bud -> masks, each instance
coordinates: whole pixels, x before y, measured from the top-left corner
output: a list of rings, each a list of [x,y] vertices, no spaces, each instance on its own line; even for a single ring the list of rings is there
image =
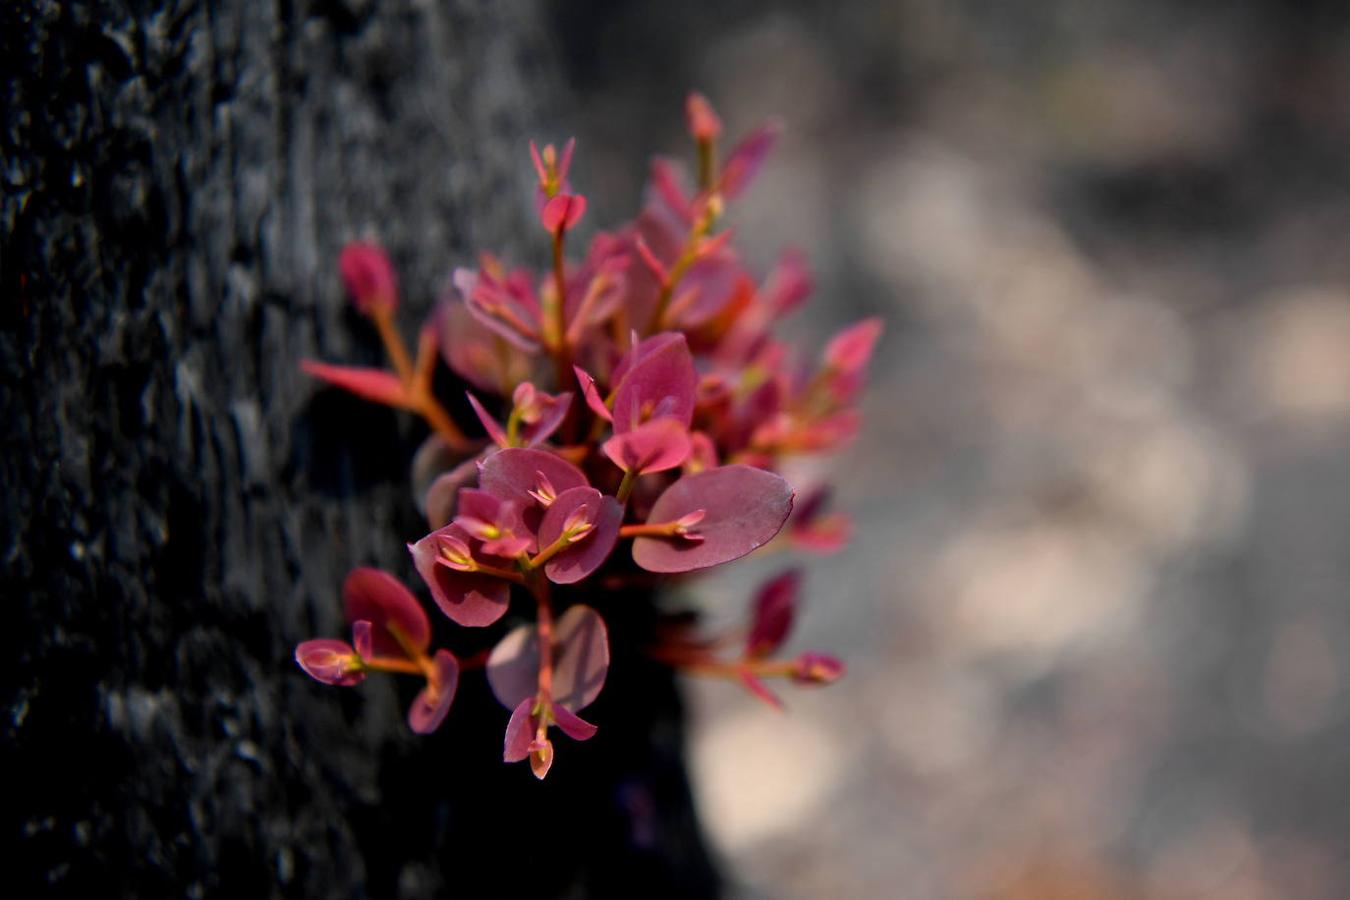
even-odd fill
[[[798,656],[794,662],[793,680],[799,684],[829,684],[839,679],[845,672],[844,663],[834,656],[820,652],[808,651]]]
[[[357,655],[364,660],[373,656],[373,625],[371,621],[363,619],[354,622],[352,626],[353,642]]]
[[[473,571],[476,567],[469,547],[464,541],[450,534],[439,535],[439,554],[435,561],[457,571]]]
[[[529,758],[532,771],[537,779],[543,780],[551,767],[553,759],[553,744],[546,738],[540,739],[536,738],[529,744]]]
[[[581,195],[559,193],[547,201],[540,212],[540,221],[548,232],[571,229],[582,217],[586,208],[586,198]]]
[[[330,639],[318,639],[303,642],[297,646],[295,654],[296,661],[306,673],[316,680],[330,685],[349,686],[360,683],[366,676],[361,662],[352,647],[343,641]]]
[[[372,315],[378,311],[391,312],[398,306],[397,281],[392,264],[383,248],[377,244],[369,242],[355,242],[347,244],[342,250],[339,259],[339,269],[346,288],[358,310],[364,315]]]
[[[686,115],[689,132],[696,140],[701,142],[714,140],[721,134],[722,124],[707,98],[696,92],[692,92],[688,97],[686,103]]]
[[[546,510],[557,499],[557,492],[552,484],[542,471],[536,471],[536,488],[528,491],[529,495],[533,498]]]

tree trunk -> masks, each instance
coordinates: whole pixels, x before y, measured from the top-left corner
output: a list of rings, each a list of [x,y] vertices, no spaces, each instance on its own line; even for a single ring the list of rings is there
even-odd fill
[[[374,563],[414,581],[404,544],[422,533],[407,487],[407,464],[425,429],[404,417],[317,389],[296,367],[300,357],[375,363],[380,348],[341,295],[334,264],[342,242],[372,231],[390,247],[405,284],[404,331],[411,335],[447,270],[481,244],[519,252],[529,237],[525,138],[559,88],[535,7],[525,2],[363,2],[359,0],[65,3],[18,0],[0,8],[5,87],[0,324],[0,413],[4,422],[4,661],[6,817],[19,862],[6,879],[15,897],[54,892],[83,896],[713,896],[716,884],[687,795],[678,699],[668,674],[620,652],[594,717],[602,731],[589,745],[563,745],[547,784],[499,761],[507,713],[493,703],[480,675],[466,676],[448,723],[431,739],[412,736],[401,719],[415,686],[374,678],[353,692],[324,688],[303,676],[291,660],[298,639],[342,634],[338,588],[349,567]]]

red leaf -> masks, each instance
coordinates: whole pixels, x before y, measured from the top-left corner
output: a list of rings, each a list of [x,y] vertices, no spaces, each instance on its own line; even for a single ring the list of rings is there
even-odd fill
[[[440,435],[433,432],[421,444],[415,454],[410,469],[410,479],[412,490],[419,512],[425,513],[425,499],[432,482],[439,476],[454,469],[464,461],[464,454],[453,450]]]
[[[822,486],[808,494],[806,499],[796,504],[793,517],[789,525],[789,534],[793,543],[806,549],[821,553],[832,553],[842,548],[852,535],[852,524],[849,518],[841,513],[825,513],[825,508],[828,504],[831,492],[828,486]]]
[[[383,369],[334,365],[306,359],[301,361],[301,368],[304,372],[370,401],[401,408],[408,406],[405,390],[398,376],[391,372]]]
[[[436,530],[450,523],[456,514],[459,490],[476,481],[478,473],[478,458],[473,458],[465,461],[453,469],[438,476],[427,489],[424,502],[427,521],[430,528]]]
[[[722,128],[722,123],[707,98],[698,92],[691,92],[686,99],[686,118],[689,131],[696,141],[709,141],[714,140],[720,135]]]
[[[525,759],[530,754],[530,747],[537,729],[537,719],[531,713],[536,698],[532,695],[515,706],[505,732],[503,761],[508,762],[517,762]]]
[[[547,577],[556,584],[573,584],[589,576],[605,562],[616,544],[624,513],[623,507],[612,497],[602,495],[599,491],[589,487],[575,487],[561,493],[545,513],[540,524],[538,542],[541,549],[552,545],[562,534],[567,521],[581,511],[593,527],[576,542],[559,552],[545,563],[544,570]]]
[[[481,322],[476,314],[470,311],[465,301],[458,300],[453,293],[447,293],[440,298],[437,309],[441,354],[452,370],[480,390],[498,392],[515,377],[512,373],[518,368],[519,356],[498,354],[495,338],[496,332]],[[456,276],[466,287],[476,283],[474,274],[468,270],[456,270]]]
[[[532,772],[537,779],[543,780],[551,768],[554,756],[554,747],[548,738],[534,740],[529,747],[529,759]]]
[[[595,379],[580,367],[574,366],[573,368],[587,405],[595,414],[606,421],[612,421],[612,415],[610,411],[605,405],[604,401],[596,385]]]
[[[553,700],[573,712],[578,712],[593,702],[603,688],[610,660],[607,629],[600,615],[589,606],[577,605],[568,609],[557,621],[555,627],[556,651],[553,684]]]
[[[374,628],[371,622],[365,619],[352,622],[353,645],[358,655],[364,659],[369,659],[375,655],[373,641]]]
[[[742,683],[751,693],[771,707],[782,712],[784,707],[781,701],[773,691],[760,679],[749,671],[741,670],[738,675]]]
[[[814,288],[811,272],[801,251],[789,248],[781,254],[761,291],[761,302],[767,309],[771,317],[780,316],[800,306]]]
[[[658,201],[665,205],[669,212],[688,225],[692,218],[691,201],[672,161],[661,156],[653,159],[650,165],[650,171],[648,203]],[[658,264],[662,272],[665,267]]]
[[[352,242],[343,247],[339,257],[339,270],[346,287],[359,311],[368,315],[377,308],[393,309],[397,304],[398,296],[396,276],[392,265],[384,249],[377,244],[369,242]]]
[[[685,330],[694,330],[706,323],[725,309],[734,296],[743,275],[742,270],[735,258],[728,253],[713,253],[700,259],[691,266],[679,283],[679,293],[694,292],[691,299],[673,304],[668,312],[668,321]],[[753,284],[747,284],[747,290],[753,290]]]
[[[792,676],[794,681],[799,684],[828,684],[839,679],[845,672],[845,664],[833,655],[812,651],[802,653],[795,661],[795,669]]]
[[[646,422],[630,431],[616,434],[603,444],[601,449],[614,463],[626,472],[631,471],[642,474],[667,470],[680,465],[688,456],[691,450],[691,442],[687,427],[675,419],[668,417],[660,417]]]
[[[374,655],[404,658],[406,654],[402,646],[388,630],[391,625],[397,627],[407,642],[419,651],[425,651],[431,640],[431,627],[425,612],[415,597],[403,583],[389,573],[370,567],[361,567],[351,571],[345,580],[342,591],[345,615],[349,621],[368,620],[372,625],[372,644]]]
[[[408,546],[419,574],[427,584],[438,607],[451,619],[461,625],[472,627],[482,627],[494,623],[505,613],[509,603],[510,584],[498,578],[477,573],[458,571],[436,561],[440,554],[439,536],[449,535],[467,543],[473,539],[461,528],[451,523]]]
[[[733,199],[743,192],[755,176],[776,141],[781,128],[777,123],[770,122],[754,130],[735,147],[728,156],[724,164],[720,181],[721,192],[728,200]]]
[[[456,692],[459,674],[459,664],[455,657],[446,649],[438,649],[433,657],[434,683],[429,682],[413,701],[408,714],[409,725],[414,732],[421,734],[432,733],[439,727],[447,714]]]
[[[577,741],[583,741],[588,740],[595,735],[598,729],[595,725],[585,721],[559,704],[554,704],[552,710],[555,724],[568,736]]]
[[[554,647],[553,701],[576,713],[593,702],[603,688],[610,659],[607,632],[604,622],[595,610],[584,605],[570,607],[554,624]],[[487,675],[494,694],[504,706],[511,708],[536,693],[539,662],[539,650],[535,625],[522,625],[508,633],[494,648],[489,657]]]
[[[332,639],[316,639],[303,642],[296,647],[295,660],[309,676],[325,684],[341,686],[351,686],[364,681],[366,674],[357,663],[354,649],[344,641]]]
[[[521,421],[526,424],[520,433],[526,447],[533,447],[541,444],[559,428],[566,418],[573,398],[572,392],[564,392],[554,395],[533,389],[529,382],[524,382],[517,388],[513,401],[521,414]]]
[[[693,415],[698,377],[684,334],[666,332],[643,341],[631,353],[632,360],[628,367],[616,367],[617,384],[613,413],[615,433],[631,431],[644,421],[664,416],[673,418],[687,428]]]
[[[498,642],[489,655],[486,672],[491,689],[499,702],[508,709],[513,708],[526,698],[533,698],[537,689],[539,657],[536,628],[532,625],[520,625],[509,632]]]
[[[680,537],[640,537],[635,539],[632,552],[635,562],[647,571],[673,573],[706,568],[742,557],[765,543],[778,533],[791,511],[793,491],[782,477],[762,469],[737,464],[710,469],[683,477],[670,486],[656,501],[647,517],[649,522],[669,522],[702,509],[706,513],[694,531],[704,539],[693,543]]]
[[[842,373],[854,373],[864,368],[869,361],[884,326],[880,317],[872,317],[853,324],[832,337],[825,349],[823,356],[827,366]]]
[[[540,216],[544,228],[550,232],[557,232],[560,228],[564,230],[571,229],[580,219],[586,210],[586,198],[580,195],[559,193],[545,204]]]
[[[785,640],[792,627],[801,575],[801,570],[793,569],[781,574],[761,586],[754,601],[751,627],[746,643],[746,654],[752,657],[762,657],[774,653]]]
[[[466,396],[473,411],[483,426],[489,438],[500,447],[505,448],[510,446],[507,435],[500,425],[483,407],[480,402],[472,392],[466,391]]]
[[[538,487],[540,472],[545,476],[557,494],[574,487],[588,485],[586,477],[576,466],[545,450],[530,448],[512,448],[499,451],[486,459],[480,468],[479,487],[504,501],[514,501],[521,512],[526,526],[532,533],[536,533],[544,511],[530,492]]]

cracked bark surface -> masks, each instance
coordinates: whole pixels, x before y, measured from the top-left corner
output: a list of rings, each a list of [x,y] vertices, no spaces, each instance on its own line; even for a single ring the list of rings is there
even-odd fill
[[[618,654],[608,694],[592,709],[602,732],[587,748],[563,747],[547,784],[499,761],[505,718],[478,675],[466,676],[446,727],[427,740],[408,733],[402,714],[417,686],[373,678],[355,692],[326,689],[307,680],[290,660],[296,640],[342,633],[338,587],[352,565],[378,564],[415,584],[403,543],[420,535],[405,468],[425,429],[395,414],[317,388],[296,369],[300,357],[375,364],[379,345],[342,296],[333,264],[344,240],[374,232],[390,247],[405,285],[404,329],[410,335],[449,267],[482,245],[520,252],[530,236],[522,146],[559,86],[532,2],[128,2],[100,3],[13,2],[0,10],[5,85],[0,324],[0,412],[4,425],[3,595],[3,767],[12,782],[4,819],[19,860],[8,881],[20,896],[634,896],[712,896],[717,890],[684,781],[680,708],[669,675]],[[635,597],[616,627],[642,628],[650,605]]]

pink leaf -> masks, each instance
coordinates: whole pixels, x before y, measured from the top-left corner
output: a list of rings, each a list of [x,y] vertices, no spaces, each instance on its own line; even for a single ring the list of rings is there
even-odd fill
[[[339,269],[344,283],[358,310],[367,315],[379,308],[394,309],[398,301],[397,281],[393,266],[383,248],[377,244],[368,242],[352,242],[343,247],[339,257]]]
[[[785,640],[792,627],[801,575],[800,570],[792,569],[781,574],[764,584],[758,591],[753,607],[752,626],[746,642],[746,654],[752,657],[762,657],[774,653]]]
[[[855,437],[861,425],[861,413],[856,409],[845,409],[812,421],[804,425],[791,435],[792,447],[800,452],[821,452],[838,447]]]
[[[546,203],[540,215],[541,222],[546,230],[553,232],[570,229],[580,220],[586,209],[586,198],[580,195],[559,193]]]
[[[371,622],[365,619],[352,622],[353,645],[358,655],[364,659],[368,659],[374,656],[373,634],[374,630]]]
[[[571,137],[566,142],[561,153],[557,168],[556,176],[560,183],[566,180],[569,172],[575,148],[576,142],[575,137]]]
[[[583,395],[588,406],[596,415],[606,421],[612,421],[612,416],[604,401],[596,385],[595,379],[580,367],[574,366],[574,372],[583,392]]]
[[[638,256],[648,271],[656,281],[662,285],[666,284],[669,277],[669,273],[666,267],[657,257],[645,239],[639,235],[636,239],[635,244]]]
[[[537,301],[526,285],[505,281],[485,271],[481,272],[460,268],[453,273],[454,284],[464,298],[465,306],[478,323],[525,353],[532,354],[539,349],[539,311]]]
[[[722,131],[722,123],[707,98],[698,92],[691,92],[686,99],[686,119],[689,132],[697,141],[711,141],[716,139]]]
[[[782,253],[761,292],[761,301],[768,309],[772,317],[780,316],[800,306],[814,288],[812,276],[801,250],[789,249]]]
[[[553,396],[540,391],[535,396],[536,398],[528,417],[522,419],[527,423],[521,433],[526,447],[534,447],[546,441],[562,424],[566,419],[573,397],[572,392],[564,392]]]
[[[782,128],[776,123],[770,122],[754,130],[733,149],[725,161],[720,179],[721,192],[728,200],[733,199],[744,191],[757,173],[776,141]]]
[[[500,447],[505,448],[511,446],[507,435],[500,425],[484,408],[472,392],[465,391],[470,405],[491,440]]]
[[[630,354],[632,361],[627,367],[616,367],[617,384],[613,414],[614,430],[619,433],[631,431],[644,421],[662,416],[671,417],[687,428],[692,421],[698,378],[684,334],[667,332],[642,341]]]
[[[505,613],[509,603],[510,583],[498,578],[477,573],[459,571],[437,562],[440,552],[440,537],[446,535],[467,543],[473,539],[461,528],[452,523],[432,532],[409,547],[416,569],[428,586],[437,605],[448,617],[459,624],[470,627],[482,627],[494,623]]]
[[[690,453],[684,464],[685,473],[691,473],[713,468],[718,465],[717,449],[713,440],[707,433],[699,431],[690,433]]]
[[[552,711],[555,724],[568,736],[577,741],[583,741],[588,740],[595,735],[598,729],[595,725],[585,721],[560,704],[553,704]]]
[[[870,359],[877,341],[884,327],[880,317],[872,317],[853,324],[832,337],[825,349],[823,354],[826,365],[833,369],[843,372],[855,372],[865,367]]]
[[[738,674],[742,683],[751,693],[771,707],[779,711],[783,711],[783,704],[776,694],[759,678],[747,670],[742,669]]]
[[[556,584],[572,584],[586,578],[603,564],[616,544],[624,512],[623,507],[612,497],[605,496],[593,488],[581,486],[561,492],[545,513],[540,524],[538,542],[541,549],[552,545],[562,535],[567,522],[581,514],[592,527],[569,547],[560,551],[544,564],[545,575]]]
[[[530,140],[529,147],[531,157],[540,185],[546,184],[549,179],[549,170],[541,156],[538,146],[534,140]]]
[[[306,359],[301,361],[301,369],[308,374],[365,399],[382,404],[403,408],[407,406],[406,392],[398,376],[391,372],[383,369],[334,365]]]
[[[372,624],[372,643],[374,655],[403,657],[407,654],[389,629],[396,628],[409,645],[419,651],[425,651],[431,640],[430,623],[421,605],[404,584],[389,573],[370,567],[361,567],[351,571],[345,580],[342,590],[345,615],[350,622],[366,620]]]
[[[467,305],[451,293],[445,293],[438,302],[437,313],[441,355],[451,370],[482,391],[496,392],[515,378],[514,373],[522,359],[518,354],[502,354],[498,352],[495,331],[482,323],[477,316],[468,309]],[[459,270],[471,283],[476,276],[468,270]]]
[[[831,492],[827,485],[808,493],[807,498],[796,505],[789,527],[789,534],[794,544],[819,553],[831,553],[841,549],[852,535],[852,524],[848,517],[841,513],[825,514],[824,509],[828,503]]]
[[[486,672],[491,689],[499,702],[508,709],[512,709],[527,697],[532,698],[537,690],[539,656],[536,628],[532,625],[520,625],[509,632],[498,642],[489,655]]]
[[[456,692],[459,674],[458,660],[447,650],[438,648],[433,659],[434,676],[414,700],[408,712],[408,724],[415,733],[430,734],[438,728],[446,716]]]
[[[465,461],[450,471],[442,474],[435,479],[427,490],[424,503],[428,525],[432,530],[436,530],[450,523],[456,514],[458,494],[462,488],[476,481],[478,474],[478,458]]]
[[[595,610],[585,605],[570,607],[554,624],[554,647],[553,701],[576,713],[592,703],[603,687],[610,659],[607,632],[603,621]],[[522,625],[508,633],[493,649],[487,665],[488,680],[495,696],[507,708],[513,708],[526,697],[533,698],[536,690],[539,662],[537,631],[534,625]]]
[[[554,748],[551,741],[546,737],[541,739],[537,738],[529,746],[529,759],[532,772],[537,779],[543,780],[550,770],[554,757]]]
[[[538,722],[532,711],[536,698],[532,695],[515,706],[505,732],[503,761],[508,762],[517,762],[525,759],[530,753],[530,747],[536,733]]]
[[[681,329],[693,330],[706,323],[724,310],[733,299],[744,275],[736,258],[728,253],[714,253],[700,259],[691,266],[679,283],[679,292],[683,295],[692,290],[692,298],[679,304],[679,310],[674,303],[670,308],[668,321],[676,323]],[[752,290],[754,286],[747,282],[746,291]]]
[[[650,163],[650,173],[648,202],[659,202],[665,205],[670,213],[686,224],[690,222],[692,217],[691,202],[688,192],[683,184],[672,161],[658,156]]]
[[[793,493],[787,482],[779,475],[762,469],[737,464],[707,470],[680,478],[657,499],[648,516],[650,522],[673,521],[701,509],[707,513],[695,528],[704,540],[692,542],[679,537],[640,537],[635,539],[632,552],[635,563],[649,571],[670,573],[696,570],[724,563],[744,556],[768,541],[781,529],[791,510]]]
[[[610,659],[607,631],[603,620],[595,610],[586,605],[575,605],[568,609],[556,622],[555,637],[557,648],[554,667],[553,698],[555,702],[577,713],[593,702],[603,688]]]
[[[845,665],[841,660],[829,654],[812,651],[803,653],[794,661],[795,667],[792,678],[795,682],[801,684],[828,684],[839,679],[845,672]]]
[[[461,463],[464,455],[452,449],[440,435],[433,432],[421,444],[415,454],[410,469],[410,482],[415,501],[418,505],[419,512],[425,513],[425,499],[432,482],[439,476],[451,470]]]
[[[497,452],[486,459],[480,468],[479,487],[502,500],[515,501],[521,511],[526,527],[535,534],[543,514],[538,502],[530,492],[539,486],[539,474],[543,475],[552,486],[556,494],[571,488],[588,484],[586,477],[576,466],[545,450],[530,448],[511,448]]]
[[[361,682],[367,677],[356,658],[354,649],[344,641],[332,639],[316,639],[303,642],[296,647],[295,660],[309,676],[325,684],[341,686],[351,686]]]
[[[685,425],[671,417],[660,417],[646,422],[627,432],[616,434],[603,444],[601,449],[615,464],[626,472],[642,474],[667,470],[680,465],[689,455],[691,448],[691,439]]]

